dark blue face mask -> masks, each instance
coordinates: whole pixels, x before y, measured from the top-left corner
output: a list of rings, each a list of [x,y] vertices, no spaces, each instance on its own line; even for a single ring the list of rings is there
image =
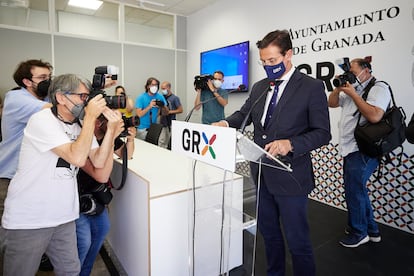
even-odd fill
[[[271,65],[265,65],[263,66],[266,72],[267,76],[270,80],[275,80],[280,79],[284,73],[285,73],[286,69],[284,64],[283,61],[278,64],[270,66]]]

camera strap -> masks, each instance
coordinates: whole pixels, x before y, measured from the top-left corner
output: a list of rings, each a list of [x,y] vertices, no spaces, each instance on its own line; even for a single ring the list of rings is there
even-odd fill
[[[113,182],[112,185],[113,189],[117,190],[121,190],[124,186],[126,181],[127,175],[128,161],[127,148],[126,141],[125,143],[122,150],[122,175],[120,185],[118,186],[113,185]]]

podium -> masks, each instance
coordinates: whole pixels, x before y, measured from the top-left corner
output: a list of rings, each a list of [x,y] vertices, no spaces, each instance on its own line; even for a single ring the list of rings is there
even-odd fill
[[[192,254],[193,242],[188,238],[192,236],[193,209],[190,204],[193,200],[193,181],[191,173],[193,169],[193,159],[135,138],[135,150],[133,159],[128,161],[128,174],[124,188],[119,191],[113,190],[114,197],[109,206],[109,211],[111,226],[107,241],[120,265],[127,275],[153,275],[157,276],[172,275],[192,275],[193,270],[189,263],[189,259]],[[194,257],[194,275],[219,275],[215,273],[220,265],[220,238],[221,214],[217,212],[222,196],[223,178],[227,187],[226,194],[231,190],[231,202],[234,209],[235,217],[241,217],[243,185],[243,177],[236,174],[223,176],[223,170],[200,161],[196,166],[196,179],[195,188],[197,201],[196,226],[195,231],[196,237]],[[229,269],[242,265],[243,256],[242,231],[234,229],[231,234],[231,240],[222,242],[227,247],[230,243],[230,255],[225,257],[229,264]],[[115,183],[121,179],[122,165],[119,161],[114,164],[111,178]],[[237,225],[234,217],[231,225]]]
[[[173,121],[172,128],[172,151],[182,154],[195,160],[195,162],[200,161],[217,167],[223,170],[223,174],[235,172],[236,161],[247,161],[254,162],[275,168],[291,172],[290,166],[280,161],[278,158],[271,155],[241,133],[232,128],[228,128],[177,121]],[[199,223],[201,227],[209,227],[213,232],[220,233],[221,244],[220,249],[220,265],[218,269],[211,271],[207,274],[197,274],[198,260],[194,253],[196,252],[198,239],[204,240],[208,240],[208,236],[198,237],[193,231],[190,241],[193,241],[192,254],[189,259],[192,275],[221,275],[226,274],[234,267],[231,257],[234,254],[232,245],[233,237],[242,234],[243,230],[247,230],[254,235],[256,242],[256,221],[253,217],[244,215],[243,206],[232,202],[233,198],[232,192],[235,187],[223,180],[222,185],[222,201],[213,206],[211,210],[205,210],[196,206],[204,200],[196,196],[196,187],[193,186],[194,197],[193,201],[189,203],[192,208],[194,213],[191,227],[196,228]],[[202,214],[204,212],[220,213],[222,219],[221,224],[219,229],[215,229],[209,225],[205,225],[201,222],[197,221],[197,214]],[[252,256],[254,265],[255,250],[254,246]],[[197,177],[197,173],[193,171],[193,178]],[[209,199],[217,200],[214,196]],[[242,251],[243,247],[238,249]]]
[[[123,190],[113,190],[114,197],[109,206],[111,226],[107,241],[120,267],[129,275],[178,275],[219,275],[243,264],[243,232],[246,226],[243,214],[243,177],[230,171],[236,159],[236,131],[228,128],[212,128],[213,132],[206,131],[204,136],[195,134],[194,126],[186,124],[182,127],[196,139],[190,146],[189,140],[178,139],[179,143],[196,152],[195,146],[198,142],[200,158],[220,158],[229,169],[225,169],[205,162],[196,162],[194,158],[136,139],[133,159],[128,161],[128,174]],[[121,179],[122,165],[118,159],[115,163],[111,178],[115,183]],[[220,142],[224,142],[224,148],[232,151],[233,155],[222,154]],[[222,131],[230,131],[231,138],[221,136]],[[254,228],[254,221],[248,222],[250,229]],[[231,148],[227,139],[233,139]],[[212,127],[197,124],[195,127]],[[209,147],[205,148],[205,138]],[[175,126],[172,131],[180,128]]]

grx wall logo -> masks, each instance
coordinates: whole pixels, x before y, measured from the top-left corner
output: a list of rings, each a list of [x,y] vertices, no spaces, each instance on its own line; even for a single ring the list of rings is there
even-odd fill
[[[193,159],[199,160],[230,171],[235,171],[236,139],[236,130],[232,128],[227,128],[193,123],[178,121],[173,121],[172,129],[172,142],[171,140],[172,151],[186,155]]]

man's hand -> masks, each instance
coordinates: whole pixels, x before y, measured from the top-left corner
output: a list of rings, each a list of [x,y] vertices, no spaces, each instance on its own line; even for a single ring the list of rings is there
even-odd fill
[[[344,92],[346,94],[350,96],[351,96],[357,93],[354,87],[347,81],[345,85],[338,87],[339,90]]]
[[[107,131],[113,131],[114,137],[114,138],[117,137],[121,134],[124,129],[124,122],[122,119],[122,114],[117,110],[113,110],[107,107],[103,112],[102,114],[104,115],[107,120]]]
[[[211,79],[208,79],[207,84],[209,88],[212,93],[216,92],[216,89],[213,84]]]
[[[132,126],[127,129],[128,131],[128,135],[125,137],[127,137],[127,141],[133,141],[136,136],[137,131],[135,126]]]
[[[224,120],[223,120],[216,122],[210,124],[213,126],[228,127],[228,123]]]
[[[273,156],[281,155],[284,156],[286,155],[293,150],[290,140],[286,139],[282,139],[284,140],[275,140],[267,144],[266,144],[264,149],[267,151]]]
[[[100,116],[107,107],[106,105],[106,101],[101,94],[98,94],[98,95],[92,98],[88,103],[85,108],[85,114],[92,117],[96,119],[97,118]]]

